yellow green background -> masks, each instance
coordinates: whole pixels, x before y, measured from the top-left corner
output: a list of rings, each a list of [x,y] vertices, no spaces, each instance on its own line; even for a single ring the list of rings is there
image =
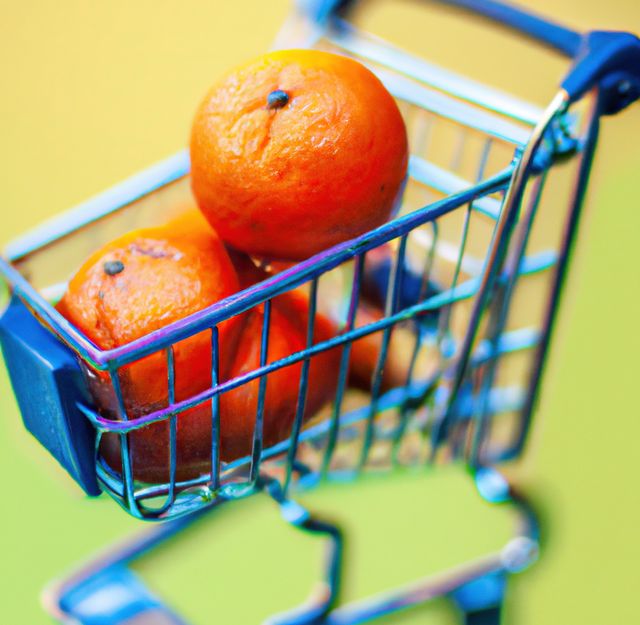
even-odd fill
[[[154,0],[27,0],[19,2],[0,1],[0,74],[3,86],[0,101],[0,244],[185,145],[192,112],[208,85],[227,67],[267,49],[289,10],[289,0],[180,1]],[[521,484],[541,508],[545,524],[543,558],[534,568],[514,579],[505,614],[509,623],[631,623],[638,617],[640,494],[638,487],[640,418],[636,397],[640,274],[637,255],[640,226],[640,112],[640,105],[616,119],[605,120],[587,211],[536,420],[536,432],[519,473]],[[325,489],[303,498],[309,505],[345,521],[348,528],[349,596],[358,596],[405,581],[500,544],[508,533],[508,514],[482,505],[463,474],[449,470],[430,475],[402,475]],[[2,623],[49,623],[37,600],[43,585],[95,551],[142,528],[105,497],[87,501],[23,429],[5,372],[0,377],[0,591]],[[319,544],[283,526],[272,503],[255,499],[230,507],[139,567],[141,573],[198,623],[248,624],[302,600],[320,565]],[[435,18],[432,3],[371,2],[365,21],[414,51],[545,104],[563,70],[564,64],[526,44],[492,34],[471,45],[458,15]],[[529,0],[528,6],[584,29],[595,26],[640,31],[640,6],[636,0]],[[453,617],[442,603],[386,623],[451,623]]]

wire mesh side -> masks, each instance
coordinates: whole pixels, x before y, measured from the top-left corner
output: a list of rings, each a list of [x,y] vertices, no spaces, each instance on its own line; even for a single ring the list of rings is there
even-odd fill
[[[312,485],[321,477],[354,476],[360,471],[471,457],[478,449],[495,415],[510,413],[517,422],[523,396],[521,390],[493,384],[494,363],[501,357],[529,350],[538,343],[537,328],[520,327],[504,331],[499,322],[475,344],[469,367],[455,403],[455,421],[444,433],[439,423],[459,349],[469,318],[471,305],[481,285],[483,260],[491,243],[500,209],[486,207],[502,202],[499,184],[447,211],[428,213],[444,194],[437,183],[423,175],[424,166],[415,155],[428,139],[419,125],[410,127],[413,166],[398,220],[416,219],[396,231],[390,231],[381,244],[364,246],[363,251],[295,288],[298,292],[307,288],[308,317],[304,320],[306,338],[303,348],[274,363],[269,357],[271,304],[287,294],[268,291],[254,308],[262,307],[259,366],[235,379],[223,380],[216,371],[217,346],[211,349],[211,387],[188,399],[170,396],[168,407],[133,419],[130,429],[152,427],[163,420],[176,423],[176,438],[188,412],[206,404],[210,430],[209,472],[190,480],[175,481],[175,443],[169,430],[169,466],[172,477],[166,484],[129,483],[125,466],[121,476],[102,463],[100,473],[109,490],[137,515],[161,518],[187,512],[219,497],[239,497],[250,493],[262,474],[281,481],[285,491],[295,484]],[[492,293],[491,308],[508,300],[515,283],[523,276],[535,276],[552,268],[556,257],[549,252],[526,256],[524,252],[543,186],[541,177],[527,200],[511,260]],[[225,427],[220,411],[226,393],[250,384],[257,385],[257,401],[253,420],[251,454],[223,461],[220,431]],[[276,445],[264,444],[264,412],[271,374],[294,366],[297,373],[295,406],[289,429]],[[338,351],[335,392],[335,400],[313,416],[305,415],[311,363],[321,352]],[[352,380],[353,358],[368,340],[371,344],[370,378],[357,389]],[[482,188],[485,171],[494,140],[488,138],[477,153],[474,188]],[[315,344],[313,338],[318,315],[332,315],[336,325],[335,336]],[[467,142],[461,139],[448,164],[450,176],[458,176]],[[128,427],[94,415],[94,421],[104,430],[116,430],[124,441]],[[395,361],[403,360],[400,383],[386,383]],[[422,199],[437,200],[424,208],[422,219],[411,204]],[[366,317],[365,306],[374,306],[376,315]],[[404,101],[405,116],[414,114],[411,106]],[[330,301],[338,302],[334,310],[326,310]],[[212,346],[216,343],[216,330],[211,332]]]
[[[147,518],[164,518],[189,512],[218,498],[236,498],[252,492],[264,474],[281,482],[284,489],[315,484],[319,479],[357,475],[360,471],[462,459],[478,464],[519,454],[530,419],[531,404],[557,298],[557,287],[544,291],[553,274],[557,285],[571,236],[550,238],[547,231],[561,232],[564,217],[575,213],[569,198],[549,202],[548,187],[559,169],[568,181],[577,178],[572,166],[555,167],[558,158],[571,159],[547,136],[536,153],[536,163],[515,192],[521,195],[505,232],[499,229],[505,193],[532,126],[426,85],[417,73],[394,66],[401,57],[373,55],[374,47],[357,33],[344,33],[316,41],[319,47],[340,48],[372,66],[396,98],[408,128],[411,153],[404,198],[394,221],[254,286],[233,299],[137,346],[123,348],[97,362],[78,348],[90,388],[99,389],[97,400],[108,390],[111,409],[80,407],[100,433],[98,471],[102,484],[130,513]],[[255,365],[232,377],[225,370],[225,322],[245,315],[259,317],[259,355]],[[277,357],[270,354],[279,299],[293,293],[306,293],[300,343]],[[225,447],[228,403],[242,391],[252,398],[241,418],[251,444],[234,452]],[[292,377],[286,426],[273,441],[266,438],[275,377]],[[131,377],[146,359],[161,362],[164,380],[148,380],[157,389],[146,406],[134,406]],[[309,412],[314,389],[314,364],[324,355],[334,353],[332,401]],[[185,388],[181,344],[194,340],[203,341],[201,382]],[[185,431],[197,426],[201,435],[197,444],[200,463],[194,475],[182,471]],[[155,476],[143,473],[153,455],[139,441],[152,439],[156,432],[163,467]],[[19,275],[13,284],[38,313],[46,307]],[[500,245],[501,255],[490,284],[485,281],[488,258],[493,245]],[[522,292],[543,302],[536,314],[520,315]],[[572,122],[573,111],[562,116],[581,140],[589,133]],[[318,337],[316,331],[326,317],[333,325],[332,336]],[[117,453],[105,454],[101,445],[117,441]],[[56,321],[43,315],[43,321],[54,328]],[[168,185],[174,194],[178,183]]]
[[[169,516],[205,503],[213,496],[237,497],[250,492],[262,472],[282,480],[285,490],[302,477],[308,479],[337,472],[362,470],[370,463],[372,452],[380,440],[390,443],[390,431],[379,432],[378,416],[386,410],[402,406],[404,423],[393,426],[396,447],[401,446],[408,423],[409,406],[420,404],[422,395],[435,384],[439,374],[436,366],[427,381],[424,371],[418,371],[419,352],[425,350],[425,339],[429,341],[430,359],[440,360],[436,321],[444,308],[471,296],[473,288],[460,289],[456,283],[447,289],[435,288],[431,277],[435,246],[427,250],[422,261],[424,272],[418,275],[410,269],[406,253],[416,227],[375,248],[310,281],[304,349],[274,363],[268,358],[270,306],[268,298],[263,317],[259,367],[238,380],[216,380],[217,375],[211,375],[212,386],[199,396],[176,402],[175,392],[168,392],[168,406],[132,420],[111,420],[99,415],[90,415],[99,427],[108,433],[119,432],[124,463],[121,474],[103,462],[99,465],[101,477],[111,492],[131,511],[137,515],[151,518]],[[258,397],[251,455],[228,462],[220,462],[220,431],[224,424],[220,419],[220,406],[225,394],[258,381]],[[218,404],[218,426],[212,428],[210,473],[190,481],[176,481],[176,439],[180,440],[180,426],[188,427],[188,412],[201,406],[211,407]],[[264,445],[264,409],[271,373],[298,365],[298,374],[295,413],[287,438],[270,448]],[[166,484],[152,485],[136,482],[127,437],[136,441],[137,431],[169,421],[169,480]],[[326,374],[336,376],[336,397],[333,403],[310,420],[305,413],[306,396],[313,381],[309,379],[310,366],[320,353],[340,351],[336,370]],[[318,292],[328,301],[325,281],[334,290],[336,279],[344,284],[340,288],[349,294],[345,318],[341,319],[339,310],[333,312],[337,320],[335,337],[313,344],[318,315],[332,313],[317,310]],[[411,372],[402,373],[405,378],[400,388],[390,389],[384,378],[391,348],[398,352],[393,336],[401,331],[412,345]],[[350,357],[367,341],[371,341],[370,384],[365,394],[350,387]],[[373,296],[380,297],[381,307],[373,318],[359,319],[361,298]],[[175,383],[174,361],[167,350],[169,390]],[[416,297],[404,292],[410,282],[421,284]],[[424,219],[426,226],[437,234],[437,220]],[[215,424],[215,411],[209,408],[208,421]],[[122,412],[126,414],[126,403],[120,391]],[[212,349],[212,371],[216,370],[214,354],[217,350]],[[368,282],[362,296],[362,280]]]

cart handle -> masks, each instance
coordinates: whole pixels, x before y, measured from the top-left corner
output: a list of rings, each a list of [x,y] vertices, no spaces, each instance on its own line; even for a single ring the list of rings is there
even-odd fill
[[[640,97],[640,39],[631,33],[614,31],[591,31],[583,34],[518,7],[495,0],[438,0],[439,2],[466,10],[523,34],[573,59],[573,64],[561,83],[561,88],[566,92],[569,102],[576,102],[588,91],[598,85],[603,93],[603,114],[613,114],[625,108]],[[302,10],[316,22],[325,23],[338,15],[344,15],[356,4],[357,0],[297,0]]]

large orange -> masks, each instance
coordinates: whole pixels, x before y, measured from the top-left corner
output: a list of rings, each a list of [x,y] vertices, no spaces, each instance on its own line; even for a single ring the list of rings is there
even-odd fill
[[[225,241],[250,254],[263,257],[299,260],[382,224],[390,216],[406,174],[408,154],[406,128],[395,101],[375,75],[359,63],[347,57],[315,50],[287,50],[269,53],[233,71],[212,88],[196,113],[191,136],[192,187],[200,209]]]

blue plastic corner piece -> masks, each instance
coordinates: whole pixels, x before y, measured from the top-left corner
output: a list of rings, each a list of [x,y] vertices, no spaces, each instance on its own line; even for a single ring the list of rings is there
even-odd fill
[[[57,460],[89,496],[97,496],[101,492],[97,482],[94,457],[96,435],[94,429],[77,407],[78,402],[88,403],[81,371],[74,355],[37,321],[20,299],[14,296],[4,315],[0,319],[0,341],[5,361],[25,426],[35,437]]]

